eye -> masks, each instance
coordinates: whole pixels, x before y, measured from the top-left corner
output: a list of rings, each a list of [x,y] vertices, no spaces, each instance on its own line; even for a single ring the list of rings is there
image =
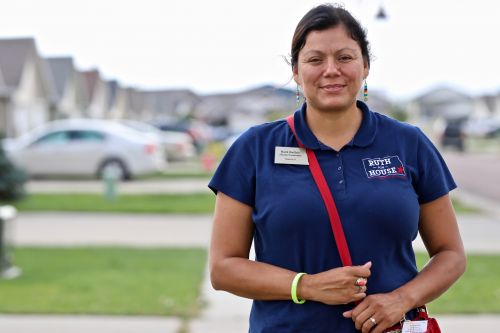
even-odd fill
[[[321,62],[322,60],[321,58],[317,57],[313,57],[306,60],[307,63],[317,64]]]
[[[338,60],[343,63],[349,62],[349,61],[353,60],[353,57],[350,55],[342,55],[338,57]]]

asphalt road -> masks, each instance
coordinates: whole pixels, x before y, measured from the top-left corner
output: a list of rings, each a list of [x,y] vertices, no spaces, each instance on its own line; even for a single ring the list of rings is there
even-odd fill
[[[488,199],[495,202],[500,206],[500,154],[490,153],[468,153],[444,152],[443,156],[459,188]]]

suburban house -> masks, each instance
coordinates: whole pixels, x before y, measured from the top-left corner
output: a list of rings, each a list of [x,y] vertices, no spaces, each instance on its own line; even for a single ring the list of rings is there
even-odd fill
[[[34,39],[30,38],[20,38],[16,39],[0,39],[0,50],[1,93],[0,104],[0,130],[4,136],[13,137],[21,135],[33,128],[44,123],[50,119],[49,109],[53,98],[53,83],[50,73],[45,64],[39,56]]]
[[[393,105],[387,96],[383,93],[379,91],[373,90],[369,92],[368,101],[364,102],[369,106],[369,108],[379,113],[383,114],[390,115],[391,110]],[[357,99],[363,100],[364,97],[361,92]]]
[[[83,115],[90,118],[98,118],[103,119],[108,117],[108,113],[110,105],[110,88],[108,84],[101,76],[97,69],[86,71],[82,71],[81,74],[83,78],[84,84],[84,89],[86,90],[88,98],[88,105]]]
[[[144,115],[148,114],[147,108],[148,110],[148,99],[145,92],[134,88],[128,88],[128,101],[129,101],[127,113],[126,118],[135,120],[140,121],[144,121]]]
[[[177,89],[175,90],[156,90],[144,92],[148,96],[147,100],[149,105],[147,113],[143,115],[145,120],[158,122],[167,121],[174,119],[181,119],[194,116],[197,105],[200,103],[200,97],[190,90],[186,89]]]
[[[110,100],[108,114],[108,119],[123,119],[127,113],[128,103],[128,94],[126,88],[122,87],[118,81],[113,80],[108,82],[109,87],[110,91]]]
[[[474,102],[474,111],[470,118],[479,119],[489,119],[496,118],[500,119],[500,93],[495,95],[485,95],[477,97]]]
[[[445,121],[465,119],[469,117],[474,111],[474,99],[470,96],[457,90],[450,88],[444,87],[442,88],[434,89],[412,100],[409,107],[411,116],[419,123],[431,122],[437,119],[445,120]]]
[[[82,86],[82,81],[77,72],[74,66],[73,59],[70,57],[53,57],[45,59],[51,72],[55,89],[55,99],[51,108],[51,119],[55,119],[81,117],[84,115],[84,111],[87,104],[85,92]]]
[[[3,78],[2,72],[0,70],[0,139],[6,136],[8,120],[7,113],[7,109],[8,89]]]
[[[197,118],[215,125],[225,125],[233,132],[238,132],[249,126],[278,118],[291,113],[296,109],[295,93],[288,89],[274,87],[266,85],[261,87],[237,93],[219,94],[203,96],[196,109]]]

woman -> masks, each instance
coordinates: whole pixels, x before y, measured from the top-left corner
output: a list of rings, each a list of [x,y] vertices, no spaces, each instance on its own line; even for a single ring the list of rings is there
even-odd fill
[[[466,260],[453,209],[448,194],[456,186],[443,160],[435,148],[419,129],[370,111],[366,104],[356,100],[363,81],[369,75],[370,57],[366,35],[356,20],[344,9],[329,5],[321,5],[308,12],[298,24],[292,42],[291,61],[294,79],[301,88],[307,102],[294,115],[293,121],[298,139],[316,155],[336,204],[354,266],[343,267],[324,204],[303,156],[298,156],[294,164],[282,156],[288,147],[297,147],[297,140],[286,121],[282,120],[254,127],[245,132],[229,150],[208,186],[217,194],[210,254],[211,281],[215,288],[254,300],[250,317],[250,332],[370,332],[379,333],[397,323],[406,315],[410,320],[415,312],[411,310],[432,301],[452,285],[464,271]],[[421,272],[417,271],[412,243],[418,231],[421,235],[431,259]],[[257,261],[248,260],[253,239]]]

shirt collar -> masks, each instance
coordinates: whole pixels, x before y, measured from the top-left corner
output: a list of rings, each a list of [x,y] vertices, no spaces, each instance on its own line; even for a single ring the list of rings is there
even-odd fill
[[[376,118],[373,112],[369,110],[368,106],[364,102],[357,100],[356,106],[363,112],[363,117],[361,125],[351,142],[346,145],[351,146],[365,147],[370,145],[374,140],[376,132]],[[304,145],[306,147],[310,149],[328,149],[326,146],[320,143],[308,126],[306,120],[307,103],[303,103],[302,107],[295,112],[294,117],[294,122],[298,138]]]

